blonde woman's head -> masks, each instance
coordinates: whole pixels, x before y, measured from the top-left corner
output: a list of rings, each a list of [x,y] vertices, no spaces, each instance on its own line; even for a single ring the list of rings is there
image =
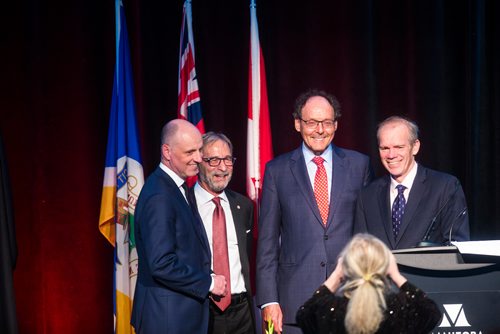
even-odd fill
[[[385,244],[374,236],[367,234],[356,234],[344,249],[341,255],[345,282],[342,290],[345,296],[350,299],[346,315],[345,323],[348,333],[375,333],[383,319],[383,315],[386,308],[385,299],[385,292],[387,284],[387,280],[386,276],[390,261],[391,253]]]

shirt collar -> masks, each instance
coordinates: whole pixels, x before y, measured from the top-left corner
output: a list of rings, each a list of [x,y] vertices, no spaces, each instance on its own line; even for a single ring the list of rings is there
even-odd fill
[[[202,205],[212,201],[212,200],[215,196],[206,190],[197,182],[194,187],[194,190],[198,204]],[[218,195],[221,199],[227,202],[228,202],[227,196],[224,190],[222,193]]]
[[[414,165],[411,169],[408,174],[405,178],[401,183],[399,183],[394,179],[391,176],[391,190],[395,190],[395,189],[398,184],[402,184],[406,189],[410,190],[414,181],[417,172],[418,166],[417,162],[416,161]]]
[[[178,187],[181,187],[185,180],[178,176],[177,174],[164,164],[160,162],[160,168],[170,176]]]
[[[312,161],[312,159],[316,156],[303,142],[302,146],[302,150],[306,164]],[[331,143],[322,153],[320,156],[324,159],[326,163],[331,165],[332,163],[332,148]]]

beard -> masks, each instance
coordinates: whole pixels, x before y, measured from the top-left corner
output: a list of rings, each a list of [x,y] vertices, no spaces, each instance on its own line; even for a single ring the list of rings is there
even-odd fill
[[[211,190],[214,192],[219,193],[223,191],[227,186],[232,177],[232,173],[228,172],[220,173],[222,172],[210,172],[206,173],[200,173],[199,175],[200,181],[206,184],[209,188]],[[223,177],[227,176],[227,178],[216,181],[215,182],[216,176]]]

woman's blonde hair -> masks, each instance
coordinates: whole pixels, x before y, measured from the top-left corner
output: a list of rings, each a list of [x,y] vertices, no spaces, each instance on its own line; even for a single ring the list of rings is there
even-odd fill
[[[345,283],[341,290],[346,297],[350,299],[348,304],[345,322],[345,326],[349,334],[362,334],[375,333],[383,319],[386,306],[384,294],[387,286],[387,280],[386,275],[390,260],[391,252],[383,242],[371,235],[367,234],[356,234],[344,249],[341,255],[343,259],[342,261]]]

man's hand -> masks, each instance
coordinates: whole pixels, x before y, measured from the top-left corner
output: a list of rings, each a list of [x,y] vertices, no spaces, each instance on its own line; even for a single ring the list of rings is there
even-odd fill
[[[221,296],[225,296],[227,293],[227,283],[225,277],[221,275],[214,275],[213,278],[214,282],[214,286],[212,290],[210,292],[214,295]]]
[[[274,327],[274,331],[279,334],[282,332],[282,322],[283,318],[282,311],[279,305],[280,304],[273,304],[266,306],[262,311],[262,318],[264,322],[273,321]],[[267,328],[267,324],[265,324],[265,328]]]

